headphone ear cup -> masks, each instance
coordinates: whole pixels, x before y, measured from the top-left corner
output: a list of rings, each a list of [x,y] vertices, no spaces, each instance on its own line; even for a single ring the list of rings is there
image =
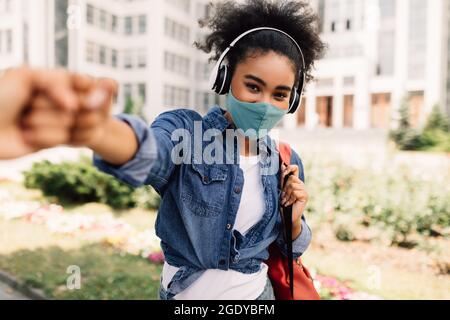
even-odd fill
[[[231,86],[232,78],[231,68],[227,66],[227,71],[225,79],[225,84],[223,89],[221,93],[223,95],[229,94]]]
[[[295,88],[292,95],[289,109],[288,114],[292,114],[295,113],[298,108],[300,103],[300,99],[301,97],[298,93],[296,88]]]
[[[222,65],[220,69],[218,74],[218,78],[217,87],[215,88],[215,92],[220,95],[224,95],[228,93],[230,88],[231,82],[231,80],[230,69],[228,65]]]
[[[209,80],[209,89],[215,92],[217,88],[218,79],[219,69],[220,65],[217,63],[213,68],[210,75]]]

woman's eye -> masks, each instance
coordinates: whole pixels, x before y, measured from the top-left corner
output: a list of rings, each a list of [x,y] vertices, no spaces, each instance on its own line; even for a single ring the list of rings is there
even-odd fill
[[[278,96],[278,97],[282,99],[288,98],[287,97],[287,95],[282,93],[276,95]]]
[[[247,85],[247,86],[251,91],[258,92],[259,90],[259,89],[256,85],[248,84]]]

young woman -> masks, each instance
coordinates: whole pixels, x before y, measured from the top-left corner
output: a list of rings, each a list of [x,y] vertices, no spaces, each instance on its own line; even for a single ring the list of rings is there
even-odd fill
[[[98,114],[84,119],[83,133],[77,137],[95,152],[94,163],[100,169],[133,186],[152,185],[162,198],[155,227],[166,259],[161,278],[160,299],[275,299],[267,273],[268,247],[274,242],[286,253],[286,243],[283,237],[279,205],[293,205],[293,250],[295,259],[305,251],[311,241],[311,231],[303,214],[307,200],[302,163],[297,153],[293,152],[291,166],[279,168],[278,153],[275,143],[267,134],[291,109],[304,80],[311,80],[311,69],[321,54],[324,46],[315,30],[316,18],[306,3],[297,0],[289,1],[251,0],[240,4],[230,1],[216,3],[213,16],[204,21],[212,31],[203,43],[196,43],[197,47],[208,53],[214,49],[213,61],[218,59],[235,39],[250,30],[262,27],[274,28],[254,31],[241,38],[226,54],[229,82],[214,79],[216,91],[228,88],[226,105],[214,106],[204,118],[190,109],[178,109],[161,114],[149,127],[138,118],[126,115],[114,117]],[[287,173],[294,173],[284,186],[280,182]],[[239,131],[233,138],[227,134],[235,129]],[[179,149],[181,140],[183,148]]]

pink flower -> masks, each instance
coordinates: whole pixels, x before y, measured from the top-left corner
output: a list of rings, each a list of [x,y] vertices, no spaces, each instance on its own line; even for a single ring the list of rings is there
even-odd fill
[[[152,253],[148,256],[148,260],[152,262],[152,263],[156,263],[160,264],[164,263],[165,260],[164,255],[162,251],[158,252]]]

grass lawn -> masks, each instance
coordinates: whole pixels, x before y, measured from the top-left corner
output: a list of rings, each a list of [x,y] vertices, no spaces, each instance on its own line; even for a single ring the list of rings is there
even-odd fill
[[[336,277],[344,281],[349,283],[352,288],[391,300],[435,300],[446,300],[450,299],[450,280],[448,276],[437,275],[425,272],[419,273],[414,273],[397,268],[386,266],[379,267],[379,275],[376,275],[377,269],[360,260],[357,255],[349,256],[310,250],[305,256],[303,260],[306,266],[310,268],[315,268],[319,274],[325,274],[332,277]],[[375,278],[379,276],[380,284],[373,286],[372,284]]]
[[[68,235],[51,233],[44,225],[34,224],[21,219],[11,220],[0,219],[0,269],[4,270],[18,278],[24,286],[41,289],[49,299],[157,299],[160,275],[162,266],[153,264],[141,257],[120,252],[83,233]],[[443,274],[439,275],[434,268],[430,266],[430,258],[427,254],[416,249],[411,250],[359,242],[342,242],[337,240],[329,228],[312,223],[313,233],[313,242],[303,257],[304,265],[320,274],[346,281],[351,288],[372,294],[387,299],[450,299],[450,277]],[[114,216],[133,226],[138,231],[153,229],[157,212],[137,209],[113,212]],[[98,215],[111,210],[108,206],[93,203],[66,208],[64,215],[81,214]],[[0,189],[8,190],[25,201],[41,199],[39,194],[34,191],[27,190],[16,184],[0,184]],[[69,266],[78,266],[81,273],[81,289],[69,290],[66,284],[71,275],[68,271]],[[448,240],[445,240],[444,249],[440,256],[448,255]]]
[[[439,272],[435,264],[436,257],[445,258],[449,253],[449,240],[441,239],[439,245],[443,251],[431,252],[418,248],[408,249],[361,241],[343,242],[338,240],[326,225],[313,226],[313,239],[311,245],[302,258],[306,266],[320,274],[338,278],[357,290],[365,292],[387,299],[399,300],[410,299],[426,300],[431,299],[450,299],[450,275]]]
[[[0,268],[14,275],[26,286],[41,289],[48,298],[55,299],[143,299],[148,300],[157,299],[159,284],[159,275],[161,271],[161,266],[151,264],[142,258],[126,254],[124,255],[119,254],[112,249],[98,244],[93,244],[70,250],[64,250],[59,247],[51,247],[34,250],[21,250],[9,255],[0,255]],[[68,267],[74,265],[79,266],[81,273],[81,289],[69,290],[66,284],[70,275],[67,271]]]
[[[49,299],[158,299],[159,277],[163,266],[150,263],[147,259],[118,251],[111,247],[99,242],[88,234],[65,235],[52,233],[43,225],[31,223],[21,219],[9,220],[0,219],[0,268],[16,277],[25,286],[40,289]],[[120,212],[114,212],[115,217],[120,219],[134,227],[138,231],[153,229],[156,216],[156,212],[137,209]],[[88,214],[94,216],[111,210],[108,206],[93,203],[66,209],[64,214]],[[0,184],[0,189],[7,190],[13,194],[20,194],[20,198],[25,201],[34,200],[43,200],[38,192],[27,190],[17,184]],[[72,274],[67,272],[70,265],[80,267],[81,277],[81,289],[69,290],[66,284]]]

